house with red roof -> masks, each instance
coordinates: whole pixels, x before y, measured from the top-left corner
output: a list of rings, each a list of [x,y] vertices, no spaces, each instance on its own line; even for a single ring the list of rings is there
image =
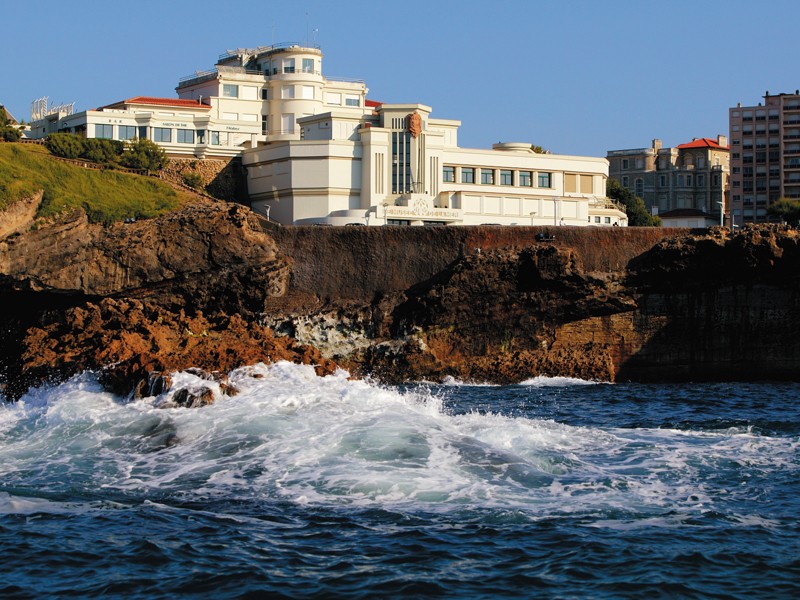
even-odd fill
[[[701,227],[729,223],[728,190],[728,180],[730,172],[730,152],[726,136],[719,134],[716,138],[700,137],[673,147],[664,148],[661,139],[654,139],[650,147],[609,151],[606,156],[609,163],[609,177],[615,179],[623,186],[641,198],[650,212],[661,217],[664,226]]]

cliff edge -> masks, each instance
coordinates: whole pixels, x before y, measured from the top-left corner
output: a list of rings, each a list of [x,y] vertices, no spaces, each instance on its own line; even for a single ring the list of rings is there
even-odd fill
[[[317,365],[319,374],[344,366],[356,375],[373,375],[390,382],[455,377],[464,380],[514,382],[542,374],[605,380],[719,380],[796,378],[800,364],[798,280],[800,255],[798,231],[780,226],[749,227],[734,235],[722,229],[696,231],[647,228],[494,227],[432,228],[270,228],[243,206],[201,201],[159,218],[107,226],[91,224],[79,210],[28,231],[0,236],[0,320],[6,340],[0,353],[0,374],[8,397],[18,397],[27,387],[92,369],[110,389],[125,394],[156,374],[192,367],[223,372],[242,365],[285,359]]]

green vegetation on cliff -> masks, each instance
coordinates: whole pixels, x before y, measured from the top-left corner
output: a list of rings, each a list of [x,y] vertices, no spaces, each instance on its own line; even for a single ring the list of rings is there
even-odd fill
[[[178,192],[163,182],[152,178],[107,170],[87,169],[51,158],[44,146],[4,143],[0,145],[0,210],[17,201],[43,190],[44,196],[37,217],[48,217],[73,208],[82,208],[92,222],[109,223],[132,218],[151,218],[176,209],[189,199],[188,194]]]
[[[154,142],[146,139],[139,139],[128,142],[107,139],[87,138],[72,133],[53,133],[48,136],[45,143],[48,150],[56,156],[72,159],[80,158],[95,162],[112,167],[121,166],[132,169],[141,169],[149,171],[157,171],[163,168],[168,161],[166,154],[163,149]]]

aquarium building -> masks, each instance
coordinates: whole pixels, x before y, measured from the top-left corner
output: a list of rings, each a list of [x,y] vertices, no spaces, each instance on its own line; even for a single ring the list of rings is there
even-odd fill
[[[318,48],[289,43],[263,47],[230,51],[220,56],[214,68],[181,78],[176,89],[178,98],[137,97],[78,114],[46,114],[32,124],[33,137],[43,137],[54,131],[71,131],[94,137],[127,140],[135,137],[152,139],[174,157],[240,158],[246,168],[248,191],[253,209],[282,224],[362,225],[560,225],[627,226],[625,211],[604,196],[609,162],[604,158],[534,153],[529,143],[497,143],[490,150],[458,147],[459,120],[432,118],[432,108],[423,104],[389,104],[367,100],[367,87],[362,80],[330,78],[322,75],[322,53]]]

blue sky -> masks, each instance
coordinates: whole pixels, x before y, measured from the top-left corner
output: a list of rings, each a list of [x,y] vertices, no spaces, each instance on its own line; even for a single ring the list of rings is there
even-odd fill
[[[607,150],[648,146],[652,138],[661,138],[667,146],[728,132],[727,109],[737,103],[756,104],[765,93],[792,92],[800,87],[800,68],[796,63],[800,2],[793,0],[738,1],[680,0],[669,2],[561,0],[557,1],[494,0],[484,3],[443,0],[388,2],[300,0],[235,2],[167,0],[103,1],[1,0],[0,9],[5,26],[0,42],[3,69],[0,100],[18,119],[29,119],[31,100],[47,95],[52,103],[75,102],[78,111],[138,95],[174,96],[178,78],[212,66],[218,55],[228,49],[316,39],[325,56],[322,69],[327,76],[365,79],[371,99],[387,102],[419,102],[433,107],[433,117],[461,119],[460,146],[485,148],[498,141],[533,142],[558,153],[604,156]],[[733,45],[736,39],[748,39],[745,45]]]

